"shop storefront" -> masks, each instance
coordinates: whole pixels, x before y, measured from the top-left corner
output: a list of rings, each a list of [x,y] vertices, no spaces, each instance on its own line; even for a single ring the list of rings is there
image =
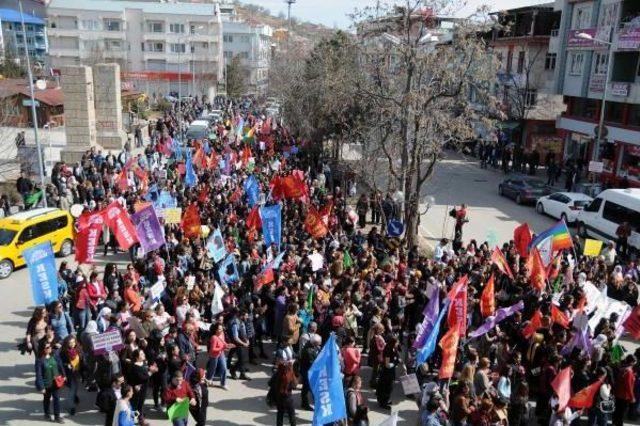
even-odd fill
[[[640,186],[640,145],[621,144],[621,153],[620,166],[618,170],[618,177],[622,179],[627,178],[630,186]]]

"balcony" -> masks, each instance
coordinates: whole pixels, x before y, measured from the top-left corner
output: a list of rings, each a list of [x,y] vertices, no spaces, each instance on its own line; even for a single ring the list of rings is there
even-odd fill
[[[55,57],[79,57],[80,55],[79,49],[75,48],[76,49],[66,48],[58,48],[56,49],[51,49],[50,52],[50,56]]]
[[[127,55],[127,51],[123,50],[108,50],[103,52],[103,56],[106,58],[115,59],[126,59]]]
[[[50,37],[79,37],[79,35],[84,31],[77,29],[79,28],[49,28],[48,35]]]
[[[163,60],[167,59],[167,55],[168,56],[166,52],[150,52],[146,51],[144,52],[143,53],[143,60],[147,61],[148,60]]]

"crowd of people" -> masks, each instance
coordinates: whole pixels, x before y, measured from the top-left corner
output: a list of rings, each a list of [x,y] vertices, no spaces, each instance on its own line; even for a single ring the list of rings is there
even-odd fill
[[[128,150],[118,156],[91,151],[75,166],[60,164],[54,171],[48,196],[61,207],[83,203],[86,212],[97,212],[116,200],[132,214],[152,190],[168,192],[180,208],[197,205],[201,232],[190,236],[185,225],[164,223],[164,246],[143,255],[135,245],[129,252],[132,261],[123,270],[108,258],[119,249],[112,233],[104,231],[105,266],[59,264],[60,300],[35,308],[20,349],[35,356],[36,389],[43,394],[44,417],[62,423],[64,409],[73,417],[80,398],[94,398],[108,425],[147,424],[149,416],[188,400],[190,415],[198,426],[206,424],[210,388],[226,389],[228,379],[249,381],[248,363],[272,363],[274,372],[264,392],[267,403],[277,411],[273,423],[296,425],[296,408],[315,409],[308,374],[326,339],[334,332],[339,348],[347,413],[342,425],[369,425],[369,387],[380,410],[392,409],[392,391],[398,375],[416,374],[421,392],[410,396],[416,402],[420,425],[480,425],[575,424],[583,414],[591,425],[623,424],[626,418],[638,416],[637,355],[622,352],[616,315],[602,319],[585,333],[585,281],[635,308],[640,270],[635,262],[576,255],[574,249],[560,252],[550,269],[544,290],[531,285],[527,261],[512,240],[500,246],[506,265],[498,265],[487,242],[461,241],[468,214],[464,205],[452,212],[456,220],[456,246],[444,239],[429,256],[417,247],[404,249],[396,237],[386,236],[386,219],[402,217],[401,206],[378,193],[352,200],[326,171],[321,159],[308,154],[303,143],[255,109],[228,108],[224,122],[217,125],[210,140],[188,141],[180,149],[177,107],[150,127],[150,139],[143,154],[132,157]],[[424,362],[417,363],[428,305],[446,310],[448,294],[465,279],[465,331],[458,342],[453,375],[442,380],[439,370],[444,357],[441,346]],[[267,244],[242,188],[250,176],[258,180],[263,206],[282,205],[281,241]],[[596,382],[601,383],[589,408],[573,409],[560,401],[552,383],[566,366],[572,366],[571,391],[572,396]],[[471,334],[487,321],[481,298],[490,280],[495,288],[494,311],[525,301],[523,307],[477,338]],[[222,271],[208,249],[209,236],[220,230],[226,252],[233,256],[238,271]],[[122,334],[123,347],[103,353],[93,352],[95,337],[115,330]],[[276,179],[294,175],[306,185],[298,197],[274,191]],[[313,237],[305,221],[311,211],[320,213],[328,232]],[[195,119],[205,106],[197,99],[181,105],[181,114]],[[196,184],[183,165],[203,151],[211,161],[193,161]],[[434,333],[439,341],[452,325],[439,323]],[[159,282],[165,285],[158,299],[150,289]],[[173,425],[187,425],[189,417],[172,418]],[[589,344],[569,344],[584,334]],[[123,174],[123,167],[138,164]]]

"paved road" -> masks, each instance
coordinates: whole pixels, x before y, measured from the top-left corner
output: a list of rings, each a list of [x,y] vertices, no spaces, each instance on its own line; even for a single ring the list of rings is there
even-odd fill
[[[512,200],[498,195],[498,185],[505,176],[500,172],[490,169],[481,169],[475,159],[467,159],[450,152],[447,158],[440,164],[431,180],[424,185],[423,193],[435,197],[435,204],[421,219],[420,231],[430,245],[434,245],[442,237],[453,238],[455,221],[447,214],[453,207],[465,203],[468,207],[468,215],[470,222],[464,226],[463,236],[465,243],[474,238],[479,242],[488,241],[493,245],[508,241],[513,238],[513,228],[526,221],[535,232],[541,232],[556,221],[552,218],[538,214],[532,206],[518,205]]]
[[[24,335],[27,323],[32,311],[29,276],[25,268],[17,271],[9,278],[0,282],[0,310],[3,314],[0,323],[0,424],[17,425],[26,425],[49,424],[43,420],[42,397],[34,390],[35,376],[33,365],[34,359],[29,355],[22,356],[16,349],[16,344],[19,338]],[[217,388],[210,388],[210,406],[208,412],[208,424],[221,425],[275,425],[275,411],[268,409],[264,401],[271,367],[266,364],[260,366],[251,366],[249,375],[253,380],[249,382],[228,380],[229,391],[225,391]],[[65,416],[66,423],[74,425],[94,425],[103,424],[105,418],[93,406],[96,394],[80,391],[81,402],[78,413],[73,417]],[[395,384],[393,399],[397,403],[393,409],[399,411],[402,424],[414,425],[417,414],[416,403],[403,397],[399,383]],[[370,418],[372,426],[379,424],[389,413],[378,409],[375,400],[375,395],[367,391],[371,413]],[[162,413],[149,409],[148,416],[153,425],[166,425],[170,423]],[[297,410],[298,424],[311,424],[312,412]],[[369,369],[365,368],[363,375],[366,383],[369,378]],[[126,261],[123,256],[119,263]],[[293,397],[298,402],[299,396]],[[194,424],[192,418],[189,424]]]

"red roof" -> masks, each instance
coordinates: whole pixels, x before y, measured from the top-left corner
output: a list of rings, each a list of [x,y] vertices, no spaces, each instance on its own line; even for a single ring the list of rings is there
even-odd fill
[[[0,82],[0,98],[5,98],[21,94],[27,97],[30,97],[30,90],[27,82],[23,79],[2,79]],[[43,90],[34,89],[34,96],[37,100],[50,106],[58,106],[63,105],[64,101],[63,91],[52,82],[48,82],[47,88]]]

